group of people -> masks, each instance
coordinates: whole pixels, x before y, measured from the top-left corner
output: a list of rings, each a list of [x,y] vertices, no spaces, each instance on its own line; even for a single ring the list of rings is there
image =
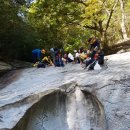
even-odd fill
[[[78,50],[74,50],[73,54],[69,52],[64,52],[63,49],[53,48],[52,48],[48,51],[44,50],[46,49],[39,50],[41,49],[36,49],[32,51],[33,57],[34,66],[37,66],[38,68],[42,67],[45,68],[45,67],[54,65],[56,67],[64,67],[65,64],[70,63],[75,63],[73,64],[80,63],[82,66],[83,64],[85,69],[86,68],[89,66],[88,70],[89,69],[94,69],[95,64],[97,63],[101,65],[105,64],[104,63],[104,53],[102,49],[100,47],[100,43],[97,38],[93,38],[95,37],[88,39],[89,45],[89,46],[88,50],[84,49],[84,47],[82,47]]]

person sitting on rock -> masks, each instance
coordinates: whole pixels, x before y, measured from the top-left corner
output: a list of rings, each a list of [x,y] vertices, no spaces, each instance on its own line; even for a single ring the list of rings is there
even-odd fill
[[[91,57],[90,52],[88,49],[87,52],[85,54],[83,63],[85,63],[90,60],[90,55]]]
[[[64,64],[62,58],[62,54],[61,50],[57,48],[56,50],[55,48],[55,67],[64,67]]]
[[[51,59],[50,55],[46,56],[41,60],[43,61],[40,61],[46,65],[44,66],[50,66],[54,65]]]
[[[55,66],[55,59],[56,55],[55,57],[55,52],[54,48],[51,48],[50,50],[50,54],[52,58],[53,63]]]
[[[68,63],[73,62],[74,62],[74,56],[70,53],[68,53]]]
[[[96,53],[93,58],[94,59],[90,58],[87,60],[86,61],[86,66],[85,69],[87,66],[89,70],[94,70],[94,67],[97,62],[99,55],[97,51]],[[89,66],[90,67],[88,67],[88,66]]]
[[[81,53],[80,54],[80,64],[82,65],[84,61],[85,59],[86,61],[87,55],[84,51]]]
[[[67,51],[65,54],[64,52],[62,59],[65,65],[66,64],[68,63],[68,56]]]
[[[74,50],[74,59],[75,63],[80,63],[80,56],[78,51],[76,50]]]

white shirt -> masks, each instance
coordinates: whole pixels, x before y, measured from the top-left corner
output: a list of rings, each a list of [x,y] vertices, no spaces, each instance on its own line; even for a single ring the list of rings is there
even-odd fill
[[[68,55],[68,59],[69,58],[72,60],[74,60],[74,58],[72,54],[70,52]]]
[[[79,57],[79,53],[78,52],[75,54],[75,58]]]

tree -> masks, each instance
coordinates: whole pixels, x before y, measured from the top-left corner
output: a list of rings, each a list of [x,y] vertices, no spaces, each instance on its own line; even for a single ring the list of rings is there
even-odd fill
[[[122,34],[122,38],[125,40],[128,39],[126,28],[125,20],[125,16],[124,5],[123,0],[118,0],[120,1],[120,5],[122,14],[121,25]]]
[[[0,26],[0,54],[5,57],[10,57],[22,59],[24,58],[28,59],[32,56],[27,52],[31,53],[31,49],[38,47],[39,48],[43,48],[49,49],[52,47],[57,47],[61,48],[63,47],[71,51],[85,45],[84,45],[89,37],[94,36],[98,37],[101,41],[103,47],[108,51],[108,46],[123,38],[123,39],[127,39],[130,34],[130,16],[129,18],[130,10],[130,4],[129,0],[79,0],[36,0],[34,3],[33,0],[0,0],[0,19],[1,17]],[[6,49],[10,48],[8,53],[3,50],[8,50]],[[120,26],[119,22],[122,22],[121,26]]]
[[[99,33],[97,34],[101,39],[102,42],[106,49],[106,46],[108,46],[107,32],[109,27],[110,27],[110,23],[112,18],[112,16],[114,12],[119,0],[115,0],[113,3],[111,0],[106,1],[108,0],[103,1],[101,0],[88,0],[86,3],[87,6],[85,8],[85,13],[83,15],[84,21],[83,19],[82,26],[88,29],[96,30],[95,31]]]
[[[65,0],[56,0],[56,1],[50,0],[44,0],[44,1],[40,0],[34,3],[30,7],[28,11],[28,14],[27,14],[27,21],[29,21],[34,28],[36,28],[37,31],[40,35],[43,42],[43,46],[45,46],[46,48],[57,46],[62,47],[65,46],[66,42],[72,42],[73,40],[72,40],[73,38],[68,38],[68,36],[73,37],[73,34],[69,33],[70,28],[73,28],[73,30],[77,30],[77,28],[74,28],[75,27],[77,26],[77,23],[80,23],[78,21],[80,21],[80,13],[81,13],[81,9],[77,3]],[[80,28],[78,28],[79,30],[81,30]],[[70,41],[70,39],[71,39],[72,41]],[[68,38],[69,40],[66,39]]]
[[[20,16],[19,15],[19,11],[20,7],[16,5],[17,4],[13,2],[15,1],[5,0],[1,0],[0,3],[0,19],[1,17],[0,24],[0,55],[5,58],[22,59],[30,60],[31,58],[31,49],[32,49],[37,45],[33,44],[37,41],[38,37],[33,28],[24,22],[23,18]]]

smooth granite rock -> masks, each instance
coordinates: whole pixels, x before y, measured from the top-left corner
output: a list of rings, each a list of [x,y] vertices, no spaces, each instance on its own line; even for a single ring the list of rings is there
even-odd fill
[[[62,68],[55,67],[41,68],[33,68],[25,69],[20,72],[19,77],[14,80],[9,84],[5,85],[3,89],[0,90],[0,130],[130,130],[130,122],[129,124],[130,116],[130,52],[119,54],[110,55],[106,57],[105,67],[104,65],[101,70],[95,70],[91,71],[83,70],[79,64],[69,64]],[[11,77],[6,76],[7,80]]]

